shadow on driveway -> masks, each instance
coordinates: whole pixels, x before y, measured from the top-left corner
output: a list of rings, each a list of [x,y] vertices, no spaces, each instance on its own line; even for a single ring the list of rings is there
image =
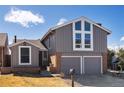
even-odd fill
[[[124,87],[124,79],[121,79],[117,77],[115,77],[105,74],[106,75],[97,76],[89,75],[75,76],[75,87]],[[71,84],[71,80],[68,78],[66,78],[65,81],[70,84]]]

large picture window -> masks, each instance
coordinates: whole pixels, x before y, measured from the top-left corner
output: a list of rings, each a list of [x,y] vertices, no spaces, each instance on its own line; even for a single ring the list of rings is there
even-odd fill
[[[73,24],[73,29],[74,27],[73,32],[73,50],[78,50],[91,51],[89,50],[93,51],[93,33],[92,22],[91,22],[87,20],[77,20],[79,21],[75,21]]]
[[[19,46],[19,63],[20,65],[24,65],[31,64],[31,47],[29,46]]]

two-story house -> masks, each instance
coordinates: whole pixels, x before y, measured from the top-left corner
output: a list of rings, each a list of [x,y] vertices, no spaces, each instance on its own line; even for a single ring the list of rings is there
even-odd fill
[[[42,43],[47,47],[49,55],[50,61],[52,64],[51,71],[58,73],[62,72],[66,74],[68,74],[70,68],[74,68],[76,74],[100,74],[106,72],[107,68],[107,35],[108,35],[112,32],[101,25],[103,24],[97,23],[85,17],[81,17],[76,19],[65,23],[54,27],[49,29],[49,31],[45,34],[41,40]]]

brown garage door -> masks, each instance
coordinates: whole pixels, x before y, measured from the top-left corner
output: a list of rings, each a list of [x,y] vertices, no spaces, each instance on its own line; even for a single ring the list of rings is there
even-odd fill
[[[101,74],[101,57],[84,57],[84,70],[85,74],[92,75]]]
[[[80,64],[81,64],[80,61],[80,57],[62,57],[61,60],[61,72],[63,72],[65,74],[69,74],[69,70],[72,68],[76,69],[75,70],[75,73],[78,74],[82,73],[79,71],[81,71]]]

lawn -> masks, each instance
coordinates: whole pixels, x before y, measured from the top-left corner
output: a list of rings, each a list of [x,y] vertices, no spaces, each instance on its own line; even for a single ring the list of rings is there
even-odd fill
[[[35,76],[37,77],[32,76],[34,77],[30,76],[21,76],[10,74],[8,75],[0,75],[0,87],[67,87],[68,86],[64,81],[64,80],[59,77],[39,77]]]

